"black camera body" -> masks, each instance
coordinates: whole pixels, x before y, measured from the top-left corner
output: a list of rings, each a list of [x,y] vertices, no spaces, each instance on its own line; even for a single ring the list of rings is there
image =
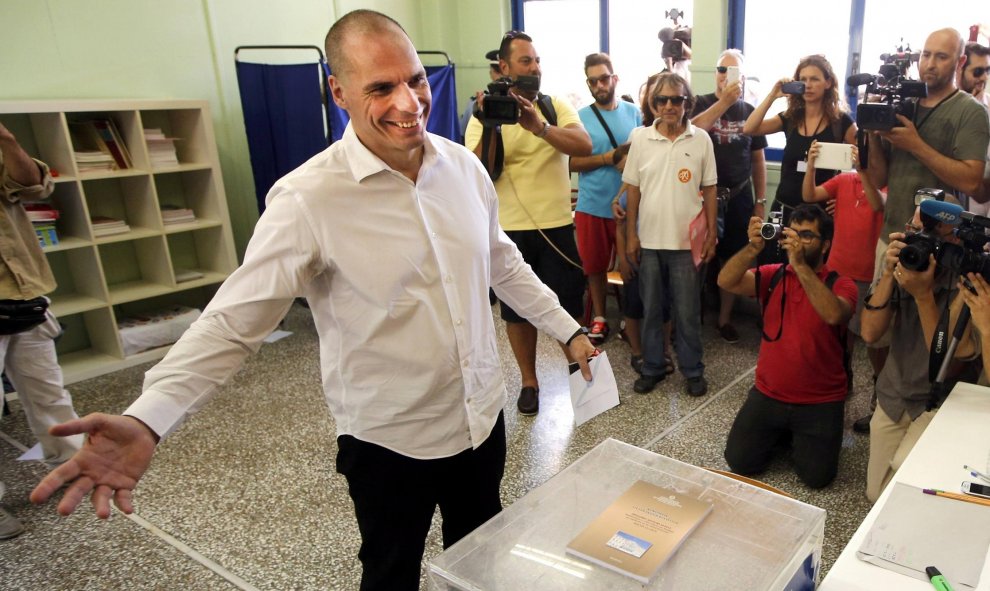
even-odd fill
[[[972,272],[977,273],[990,281],[990,255],[984,250],[990,239],[987,230],[990,226],[990,218],[964,211],[961,215],[962,221],[953,233],[962,243],[957,244],[944,241],[933,232],[934,224],[923,231],[906,237],[904,241],[906,245],[899,253],[899,262],[905,268],[916,271],[926,271],[929,265],[929,256],[934,255],[936,265],[961,275]]]
[[[796,95],[804,95],[806,88],[806,84],[801,81],[791,81],[781,85],[781,92],[785,94]]]
[[[909,49],[907,53],[902,51],[892,54],[884,54],[880,56],[884,63],[876,76],[865,74],[859,74],[848,77],[847,84],[851,86],[867,84],[863,102],[857,105],[856,123],[861,130],[881,130],[886,131],[900,125],[895,115],[901,115],[912,120],[915,110],[916,99],[929,96],[926,82],[908,79],[906,73],[912,62],[918,61],[918,54],[910,53]],[[879,96],[882,102],[870,103],[865,100],[870,94]]]
[[[514,86],[523,91],[539,92],[540,80],[538,76],[519,76],[516,80],[506,77],[499,78],[488,85],[482,105],[482,111],[485,125],[491,126],[518,123],[520,111],[518,101],[510,93],[510,88]]]

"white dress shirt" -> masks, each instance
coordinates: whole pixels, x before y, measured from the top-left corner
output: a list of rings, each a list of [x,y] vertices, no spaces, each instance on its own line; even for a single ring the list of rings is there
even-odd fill
[[[163,437],[201,406],[277,325],[296,296],[306,296],[319,334],[324,391],[338,431],[416,459],[443,458],[483,444],[507,400],[487,292],[491,285],[498,296],[557,340],[567,340],[580,326],[561,308],[554,293],[539,281],[499,226],[496,193],[479,160],[464,147],[428,133],[417,183],[393,170],[363,146],[349,124],[342,139],[277,182],[266,197],[267,208],[256,226],[242,265],[225,282],[201,316],[160,363],[147,373],[142,396],[126,411]]]

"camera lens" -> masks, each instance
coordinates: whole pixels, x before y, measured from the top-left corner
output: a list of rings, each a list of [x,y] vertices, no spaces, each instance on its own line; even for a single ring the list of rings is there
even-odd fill
[[[761,235],[763,239],[768,241],[776,239],[779,235],[781,231],[781,226],[777,224],[769,223],[764,223],[761,228]]]
[[[901,250],[898,257],[901,265],[910,270],[917,271],[925,271],[929,264],[929,257],[933,250],[933,243],[929,240],[922,240],[906,246]]]

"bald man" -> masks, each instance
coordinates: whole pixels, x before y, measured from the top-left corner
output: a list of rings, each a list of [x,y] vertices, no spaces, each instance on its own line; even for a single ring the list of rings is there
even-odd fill
[[[326,37],[332,99],[351,116],[343,139],[274,184],[240,268],[227,279],[201,317],[146,376],[143,395],[120,417],[96,414],[52,428],[53,435],[89,433],[84,449],[38,484],[31,499],[42,503],[63,484],[70,484],[57,509],[67,515],[90,493],[98,517],[109,517],[111,498],[125,514],[133,511],[132,490],[149,465],[157,442],[204,403],[276,326],[296,296],[307,296],[319,335],[324,392],[338,429],[336,469],[346,477],[361,534],[362,590],[418,589],[423,550],[435,508],[440,507],[445,548],[500,511],[499,488],[507,452],[502,411],[506,396],[487,293],[490,287],[536,326],[563,342],[590,380],[586,359],[595,349],[551,291],[537,279],[499,225],[496,192],[479,160],[462,146],[425,132],[432,99],[426,73],[408,36],[397,22],[371,10],[356,10],[335,23]]]
[[[922,188],[939,188],[951,193],[976,194],[982,180],[990,135],[987,112],[971,95],[959,91],[956,85],[956,73],[964,62],[964,42],[958,31],[948,27],[931,33],[926,40],[919,62],[920,78],[928,85],[928,96],[917,101],[913,117],[897,116],[901,125],[890,130],[870,134],[869,170],[876,187],[889,187],[878,254],[886,251],[888,234],[900,232],[913,215],[915,190]]]

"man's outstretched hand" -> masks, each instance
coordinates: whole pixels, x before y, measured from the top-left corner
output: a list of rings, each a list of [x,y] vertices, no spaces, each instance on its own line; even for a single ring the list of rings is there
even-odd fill
[[[30,498],[34,504],[45,503],[63,484],[68,486],[56,510],[62,515],[70,515],[89,492],[97,516],[105,520],[110,514],[110,499],[123,512],[129,514],[133,512],[132,493],[137,483],[150,464],[158,438],[145,424],[132,417],[94,413],[82,418],[53,426],[49,431],[54,436],[88,434],[81,450],[46,476],[31,493]]]

